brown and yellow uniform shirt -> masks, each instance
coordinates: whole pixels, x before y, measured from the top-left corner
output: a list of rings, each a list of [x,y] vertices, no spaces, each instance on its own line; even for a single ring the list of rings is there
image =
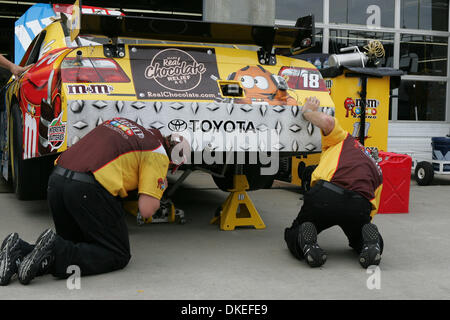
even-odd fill
[[[76,172],[87,172],[92,173],[97,181],[114,196],[126,197],[129,191],[136,190],[141,194],[145,194],[161,200],[165,187],[165,178],[167,174],[169,159],[161,143],[162,135],[158,130],[147,129],[130,120],[122,118],[115,118],[101,124],[63,153],[57,160],[57,165]]]
[[[382,189],[382,174],[381,169],[374,159],[366,153],[365,148],[352,136],[341,127],[337,119],[335,119],[335,126],[332,132],[326,136],[322,135],[322,152],[319,164],[312,175],[311,186],[320,180],[326,180],[348,190],[354,191],[359,193],[370,201],[372,205],[371,217],[377,213]]]

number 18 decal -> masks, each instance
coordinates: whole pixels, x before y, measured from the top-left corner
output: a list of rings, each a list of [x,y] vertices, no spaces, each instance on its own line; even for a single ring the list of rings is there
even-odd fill
[[[305,89],[312,88],[310,89],[315,89],[319,88],[320,84],[319,83],[320,78],[318,74],[308,72],[308,71],[303,70],[301,74],[301,76],[303,79],[303,86]]]
[[[279,71],[279,75],[285,78],[288,84],[289,88],[294,89],[306,90],[317,91],[323,91],[328,92],[324,81],[319,72],[315,69],[309,68],[304,68],[283,66]]]

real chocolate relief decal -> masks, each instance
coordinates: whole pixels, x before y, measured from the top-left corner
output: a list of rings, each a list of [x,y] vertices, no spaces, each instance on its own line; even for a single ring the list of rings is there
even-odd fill
[[[165,88],[176,91],[188,91],[196,88],[201,81],[203,75],[206,71],[205,65],[196,61],[190,54],[178,49],[166,49],[157,54],[152,60],[150,65],[145,69],[145,77],[148,79],[153,79]]]
[[[214,79],[218,78],[218,73],[214,49],[210,48],[192,48],[174,47],[166,48],[156,47],[132,46],[130,50],[131,63],[137,98],[142,99],[181,99],[212,100],[219,95],[218,87]]]

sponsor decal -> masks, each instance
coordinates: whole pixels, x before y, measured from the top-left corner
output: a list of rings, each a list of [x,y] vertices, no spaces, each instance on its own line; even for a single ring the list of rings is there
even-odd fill
[[[158,180],[158,189],[162,190],[163,191],[164,191],[166,186],[165,183],[164,179],[160,178]]]
[[[24,143],[23,158],[26,159],[31,158],[36,156],[37,150],[37,130],[38,126],[37,119],[29,114],[30,113],[25,113],[24,130]]]
[[[67,93],[70,94],[103,94],[107,95],[111,93],[114,89],[115,88],[110,85],[102,84],[92,84],[88,85],[82,84],[70,84],[72,85],[67,85]]]
[[[373,150],[377,148],[367,147],[367,148],[362,145],[359,141],[355,139],[354,142],[354,148],[358,149],[366,156],[370,159],[375,166],[377,170],[379,175],[382,176],[382,171],[380,166],[379,165],[377,160],[378,156],[378,150],[376,153],[376,157]]]
[[[355,103],[353,99],[349,97],[344,102],[344,106],[346,110],[346,115],[344,116],[348,118],[350,114],[353,116],[355,115],[354,109],[355,105]]]
[[[352,98],[348,97],[344,102],[344,106],[346,110],[346,114],[345,117],[347,117],[360,118],[361,114],[361,99],[358,98],[354,100]],[[377,109],[380,105],[380,102],[376,99],[367,99],[366,102],[366,118],[369,119],[376,119],[377,117]]]
[[[189,125],[193,132],[199,132],[197,131],[205,132],[216,131],[218,132],[223,131],[229,133],[237,131],[244,132],[250,132],[248,131],[256,132],[255,126],[252,121],[246,121],[244,120],[240,121],[226,120],[228,121],[222,120],[189,120]]]
[[[331,95],[332,91],[331,89],[333,85],[333,80],[329,79],[326,79],[325,82],[326,88],[327,88],[330,95]]]
[[[142,130],[138,127],[132,123],[122,118],[113,118],[115,119],[105,122],[105,126],[110,126],[111,128],[115,128],[119,129],[128,136],[133,136],[135,135],[140,138],[144,138],[144,134]]]
[[[49,144],[51,147],[51,152],[60,148],[63,144],[65,139],[66,133],[66,122],[62,122],[62,117],[63,113],[61,112],[59,116],[55,119],[51,121],[48,127],[48,140]]]
[[[174,119],[169,122],[168,127],[171,131],[176,132],[182,132],[186,130],[187,128],[187,124],[184,120],[180,119]]]
[[[180,98],[200,100],[213,100],[220,95],[216,81],[218,74],[214,48],[158,47],[130,46],[130,56],[132,73],[135,86],[136,94],[138,99],[169,99]]]
[[[360,134],[361,126],[360,128],[361,123],[358,121],[353,123],[353,131],[352,136],[356,138],[359,138]],[[365,123],[364,130],[365,130],[364,135],[364,139],[370,138],[370,136],[368,136],[368,134],[371,123],[366,121]]]
[[[273,74],[260,65],[254,66],[246,66],[232,73],[228,76],[227,80],[231,80],[240,81],[245,93],[245,98],[240,98],[234,99],[234,103],[245,104],[261,104],[263,103],[271,105],[297,105],[297,99],[290,95],[287,91],[289,88],[285,78],[279,75]]]
[[[36,108],[30,104],[28,102],[27,107],[27,112],[33,116],[35,116],[36,112]]]
[[[172,48],[170,49],[163,50],[153,57],[150,65],[145,69],[145,78],[149,79],[153,79],[164,88],[176,91],[189,91],[197,87],[201,80],[203,75],[206,71],[205,64],[197,62],[191,55],[184,51],[179,49]]]
[[[279,74],[281,76],[285,79],[290,89],[308,90],[315,91],[328,91],[326,84],[318,70],[310,68],[306,68],[292,67],[285,66],[280,69]]]

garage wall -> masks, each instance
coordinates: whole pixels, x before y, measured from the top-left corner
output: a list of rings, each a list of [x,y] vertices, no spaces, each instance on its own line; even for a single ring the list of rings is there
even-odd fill
[[[389,122],[388,133],[388,151],[391,152],[409,154],[412,156],[420,156],[431,157],[431,137],[442,137],[450,134],[450,123],[440,122],[423,122],[403,121],[401,122]]]

